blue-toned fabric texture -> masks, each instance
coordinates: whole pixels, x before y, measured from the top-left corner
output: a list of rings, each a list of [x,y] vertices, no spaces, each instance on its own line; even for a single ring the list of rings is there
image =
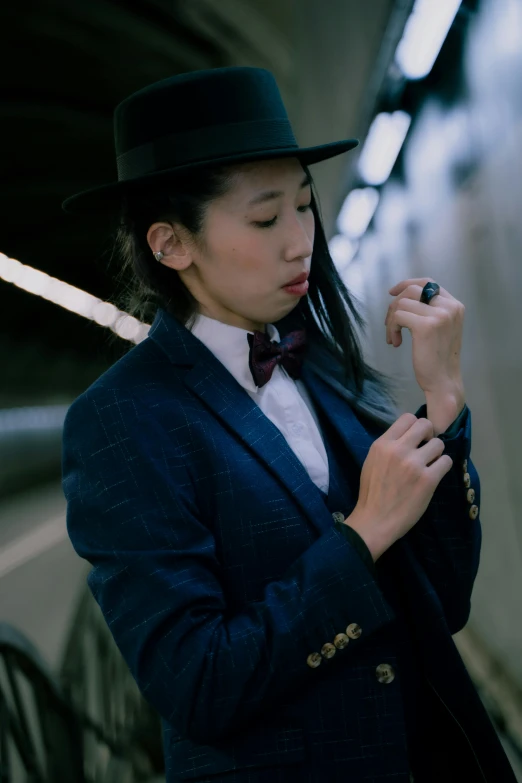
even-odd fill
[[[148,337],[117,362],[71,405],[65,421],[63,441],[63,479],[69,536],[78,554],[93,564],[87,580],[118,646],[144,696],[162,717],[168,783],[184,780],[245,783],[263,781],[409,783],[410,771],[402,680],[408,676],[400,636],[405,627],[425,690],[418,695],[447,776],[439,779],[515,783],[508,761],[450,636],[467,622],[480,551],[480,517],[472,518],[462,476],[464,459],[480,506],[480,481],[470,457],[472,416],[445,448],[455,461],[418,524],[380,558],[382,576],[372,574],[353,545],[334,527],[332,511],[348,513],[357,496],[360,471],[373,440],[383,432],[383,425],[356,415],[340,390],[304,364],[302,378],[323,420],[329,423],[328,445],[346,487],[324,498],[279,431],[210,351],[173,317],[160,309]],[[325,646],[358,626],[363,632],[328,659]],[[386,684],[382,680],[382,663],[395,669],[395,678]],[[416,783],[431,782],[430,769],[420,769]],[[443,759],[446,750],[453,752],[452,765]]]
[[[363,538],[351,527],[338,519],[334,519],[334,525],[339,532],[345,537],[356,550],[371,573],[375,575],[375,564],[369,548]]]

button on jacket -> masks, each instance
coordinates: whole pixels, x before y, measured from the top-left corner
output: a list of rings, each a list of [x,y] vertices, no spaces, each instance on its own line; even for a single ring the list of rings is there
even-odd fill
[[[205,342],[160,308],[147,338],[117,362],[72,404],[65,420],[63,440],[63,479],[69,536],[77,552],[93,565],[87,581],[139,688],[162,717],[167,779],[239,783],[282,781],[317,783],[350,779],[351,783],[373,780],[409,783],[411,771],[404,698],[407,663],[401,648],[402,628],[415,646],[415,668],[425,690],[421,700],[428,742],[436,741],[444,783],[460,780],[516,783],[507,758],[450,636],[467,623],[480,549],[480,521],[467,498],[470,487],[475,493],[473,505],[480,509],[480,482],[471,458],[471,414],[467,411],[456,434],[445,442],[453,463],[420,521],[379,559],[374,572],[352,540],[344,536],[335,512],[348,515],[356,499],[360,471],[372,442],[387,429],[335,381],[333,367],[305,359],[301,381],[280,385],[288,409],[282,413],[269,392],[278,386],[279,367],[261,395],[245,388]],[[430,770],[414,768],[415,783],[431,783]],[[278,321],[281,338],[287,332]]]

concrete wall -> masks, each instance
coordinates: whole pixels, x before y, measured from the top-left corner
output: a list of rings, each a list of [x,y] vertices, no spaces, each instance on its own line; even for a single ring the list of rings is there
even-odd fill
[[[470,626],[522,687],[522,426],[519,409],[522,399],[522,155],[522,0],[484,0],[481,12],[471,26],[465,61],[468,98],[450,109],[433,100],[426,104],[405,147],[405,181],[386,184],[375,218],[375,227],[364,239],[358,256],[346,272],[346,282],[363,300],[369,326],[366,343],[369,360],[401,381],[401,409],[413,411],[425,401],[411,371],[411,333],[403,329],[403,344],[398,350],[386,344],[384,320],[389,301],[388,288],[406,277],[431,276],[467,306],[462,359],[467,398],[473,417],[473,459],[481,475],[483,542],[481,565],[473,596]]]

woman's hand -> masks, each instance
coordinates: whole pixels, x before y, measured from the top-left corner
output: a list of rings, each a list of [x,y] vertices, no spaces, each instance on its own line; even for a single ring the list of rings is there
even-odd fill
[[[424,284],[435,281],[429,278],[403,280],[388,291],[395,299],[389,306],[385,322],[387,343],[399,348],[402,342],[402,328],[408,328],[412,336],[412,359],[416,380],[426,396],[428,418],[434,425],[436,434],[444,432],[465,406],[465,395],[460,363],[460,358],[465,308],[463,304],[442,287],[438,295],[433,298],[429,305],[419,302]]]
[[[416,523],[426,510],[437,486],[454,464],[450,456],[443,454],[445,446],[441,439],[433,437],[433,424],[426,418],[417,419],[414,414],[405,413],[395,421],[387,431],[373,443],[362,468],[358,501],[354,510],[344,523],[354,528],[366,543],[375,561],[398,539],[405,535]],[[419,445],[424,441],[428,441],[424,446]]]

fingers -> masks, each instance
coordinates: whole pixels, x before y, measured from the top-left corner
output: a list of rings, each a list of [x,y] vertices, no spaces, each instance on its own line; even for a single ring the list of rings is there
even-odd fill
[[[381,437],[386,440],[397,440],[402,439],[406,447],[411,448],[417,448],[422,441],[432,440],[434,433],[433,423],[426,418],[417,418],[413,413],[405,413],[396,420]]]
[[[395,345],[396,339],[394,339],[395,334],[400,343],[402,338],[401,331],[402,327],[411,328],[410,326],[400,322],[403,312],[410,312],[427,318],[433,314],[433,307],[436,303],[438,297],[434,297],[434,301],[429,305],[420,302],[422,290],[421,286],[415,284],[411,284],[406,287],[389,305],[384,323],[386,328],[386,343]],[[426,309],[430,306],[431,310]],[[397,316],[398,311],[400,317]]]
[[[416,421],[410,426],[400,439],[406,448],[411,449],[417,449],[423,441],[431,441],[434,436],[434,430],[432,422],[425,418],[421,418],[417,419],[415,416]]]
[[[443,454],[431,464],[427,468],[427,470],[437,486],[445,475],[450,471],[453,465],[453,460],[448,454]]]
[[[426,456],[425,465],[441,456],[444,450],[444,442],[438,438],[434,438],[434,428],[432,422],[426,418],[417,418],[413,413],[405,413],[396,420],[380,438],[384,440],[395,441],[401,440],[404,446],[408,449],[418,449],[421,443],[425,442],[427,443],[418,450]]]
[[[400,334],[401,328],[394,317],[396,310],[406,304],[406,298],[410,301],[418,300],[420,304],[420,296],[422,289],[418,286],[413,285],[409,286],[401,292],[402,295],[395,298],[388,307],[384,324],[386,328],[386,342],[389,344],[393,342],[391,333],[396,332]]]
[[[417,301],[419,304],[422,291],[422,287],[414,284],[412,284],[402,290],[389,305],[385,322],[385,326],[394,308],[402,306],[402,302],[405,300]]]
[[[394,325],[386,328],[390,336],[386,341],[395,345],[396,340],[398,336],[402,339],[401,332],[401,328],[408,328],[412,333],[415,328],[417,330],[428,329],[432,323],[425,318],[427,317],[405,310],[397,310],[394,315]]]
[[[407,309],[421,315],[428,315],[433,314],[434,309],[439,310],[445,310],[451,313],[459,310],[463,304],[454,298],[441,298],[440,294],[436,296],[431,300],[430,304],[426,304],[420,301],[422,289],[418,286],[409,286],[401,295],[397,297],[390,303],[385,320],[387,326],[394,312],[399,309]]]
[[[436,460],[441,457],[445,449],[445,443],[439,438],[433,438],[424,445],[417,449],[417,453],[426,466],[428,466]]]
[[[403,436],[419,419],[413,413],[404,413],[395,421],[381,437],[386,440],[397,440]]]
[[[438,301],[439,297],[435,298],[429,305],[408,297],[403,296],[396,299],[389,307],[385,321],[386,331],[386,342],[395,344],[397,339],[401,340],[401,328],[408,328],[411,332],[415,327],[418,331],[423,328],[430,329],[434,326],[442,326],[450,324],[459,324],[463,321],[465,310],[464,304],[455,299],[442,299]]]
[[[388,290],[392,296],[398,296],[410,286],[416,286],[421,289],[429,282],[438,282],[430,278],[427,277],[423,278],[417,278],[404,280],[398,283]],[[439,295],[444,298],[455,299],[447,290],[440,286]],[[420,299],[420,290],[417,298]]]
[[[430,317],[433,313],[436,300],[434,298],[430,304],[423,303],[419,300],[402,297],[390,306],[385,324],[388,325],[393,315],[394,311],[401,310],[405,310],[426,317]],[[446,307],[442,302],[438,307]]]

